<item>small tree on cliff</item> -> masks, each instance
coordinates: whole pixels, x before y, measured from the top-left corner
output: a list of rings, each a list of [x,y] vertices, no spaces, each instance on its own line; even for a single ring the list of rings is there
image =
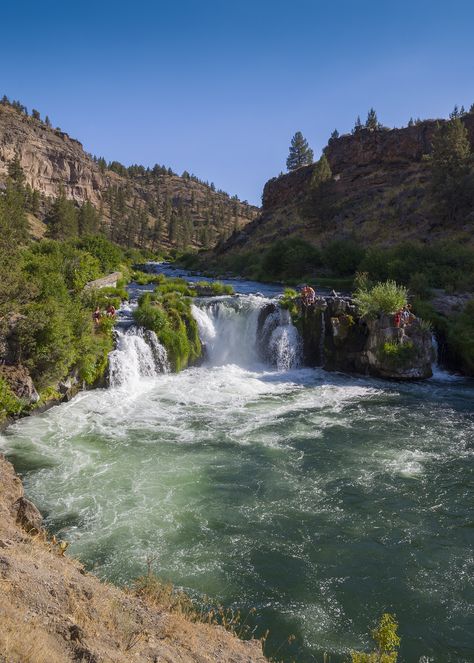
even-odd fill
[[[313,173],[311,180],[311,188],[317,188],[324,182],[332,178],[332,172],[328,161],[325,155],[323,154],[316,164],[314,168]]]
[[[288,171],[292,171],[303,166],[311,164],[313,161],[313,151],[309,146],[307,140],[303,137],[302,133],[297,131],[291,140],[288,157],[286,163]]]
[[[438,202],[438,206],[441,214],[451,220],[458,217],[471,206],[474,197],[473,184],[473,175],[471,165],[471,149],[467,130],[460,118],[456,116],[449,121],[439,125],[433,138],[433,150],[431,158],[431,170],[433,193]]]
[[[360,131],[363,127],[362,123],[361,122],[360,116],[357,116],[354,127],[352,131],[353,135],[354,134]]]
[[[365,125],[365,129],[366,128],[372,131],[377,131],[380,127],[381,126],[378,120],[376,112],[374,108],[371,108],[368,113],[367,118]]]

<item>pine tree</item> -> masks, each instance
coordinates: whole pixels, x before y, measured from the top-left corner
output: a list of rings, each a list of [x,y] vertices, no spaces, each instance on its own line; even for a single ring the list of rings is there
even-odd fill
[[[456,119],[460,117],[460,113],[457,105],[455,105],[452,112],[451,112],[449,116],[451,120],[452,120]]]
[[[286,163],[288,171],[293,171],[303,166],[311,164],[313,161],[313,151],[309,146],[307,141],[300,131],[296,132],[291,140],[288,157]]]
[[[73,202],[67,199],[63,188],[61,188],[58,196],[53,205],[50,213],[47,219],[48,227],[47,235],[53,239],[62,240],[72,238],[78,234],[78,222],[77,213],[75,208]]]
[[[469,113],[473,114],[474,112],[474,103],[470,106]]]
[[[438,202],[441,214],[451,220],[455,218],[473,203],[472,179],[471,174],[471,149],[467,129],[457,115],[449,121],[439,125],[433,138],[433,150],[431,158],[431,169],[433,192]]]
[[[93,205],[88,201],[86,201],[79,210],[78,219],[78,231],[81,236],[93,235],[97,234],[99,227],[99,216]]]
[[[33,108],[31,114],[34,119],[38,120],[42,119],[40,117],[40,112],[38,110],[34,109]]]
[[[412,127],[416,124],[415,123],[412,117],[410,117],[410,119],[408,123],[408,127]]]
[[[48,116],[46,115],[44,122],[47,127],[51,128],[52,125],[50,120]]]
[[[340,134],[339,133],[337,129],[336,129],[331,133],[330,138],[330,140],[334,140],[338,138]]]
[[[7,171],[8,177],[12,180],[14,184],[17,189],[23,191],[25,180],[25,176],[23,171],[18,153],[16,153],[14,159],[8,163]]]
[[[381,125],[378,121],[376,112],[374,108],[371,108],[368,113],[366,122],[364,127],[372,131],[375,131],[379,129]]]

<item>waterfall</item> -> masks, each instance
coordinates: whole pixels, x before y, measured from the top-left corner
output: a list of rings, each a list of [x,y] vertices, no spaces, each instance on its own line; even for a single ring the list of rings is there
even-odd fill
[[[302,346],[300,337],[298,331],[292,322],[290,312],[286,310],[278,308],[278,324],[272,331],[269,343],[269,348],[272,359],[278,370],[287,370],[299,366],[301,362]]]
[[[320,366],[324,366],[325,350],[325,336],[326,330],[325,317],[325,313],[324,309],[321,309],[321,328],[319,344]]]
[[[285,370],[299,365],[301,356],[301,341],[297,330],[293,325],[288,311],[280,309],[276,302],[265,298],[250,295],[242,297],[226,297],[200,300],[192,308],[192,313],[198,324],[200,337],[205,347],[207,361],[212,365],[234,364],[248,368],[265,361],[275,366],[280,370]]]
[[[154,332],[132,326],[126,330],[116,329],[116,348],[109,354],[109,383],[111,387],[120,387],[125,385],[130,388],[137,387],[143,379],[155,377],[161,372],[169,372],[169,367],[166,350],[159,342]]]

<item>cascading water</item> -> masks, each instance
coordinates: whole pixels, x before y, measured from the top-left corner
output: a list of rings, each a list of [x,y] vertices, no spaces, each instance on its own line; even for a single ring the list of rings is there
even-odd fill
[[[278,370],[286,370],[299,366],[301,354],[301,343],[297,329],[293,325],[288,311],[279,308],[276,303],[267,298],[254,296],[203,299],[191,308],[198,325],[200,337],[204,345],[208,363],[214,366],[233,364],[245,367],[250,367],[264,360],[276,366]]]
[[[399,383],[313,370],[268,371],[297,364],[299,338],[287,313],[281,310],[275,292],[254,284],[267,295],[197,299],[193,310],[208,357],[204,365],[165,375],[166,357],[155,336],[133,326],[133,302],[119,311],[116,348],[110,356],[110,381],[113,388],[90,390],[36,417],[24,418],[0,435],[0,447],[21,471],[27,495],[46,513],[49,530],[70,543],[72,554],[107,579],[124,584],[143,574],[150,556],[159,557],[161,575],[198,597],[210,596],[227,606],[240,606],[246,613],[258,605],[256,638],[269,629],[268,653],[281,661],[307,663],[329,656],[334,663],[346,661],[348,651],[367,647],[367,626],[390,596],[390,607],[398,616],[402,638],[400,656],[405,661],[474,661],[472,626],[472,510],[467,494],[472,468],[474,429],[474,382],[446,374],[428,382]]]
[[[116,348],[109,354],[109,383],[112,388],[126,386],[130,388],[137,386],[143,378],[155,378],[160,372],[169,372],[169,367],[166,350],[159,342],[155,333],[133,326],[125,330],[116,329]]]

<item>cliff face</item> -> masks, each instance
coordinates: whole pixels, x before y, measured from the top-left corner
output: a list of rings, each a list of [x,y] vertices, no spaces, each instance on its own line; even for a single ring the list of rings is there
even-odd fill
[[[258,641],[241,641],[220,627],[189,622],[179,615],[170,613],[158,604],[151,604],[133,594],[99,581],[94,575],[87,573],[79,562],[61,554],[61,547],[43,535],[41,515],[33,504],[24,498],[22,485],[11,465],[0,454],[0,660],[12,663],[64,663],[75,661],[94,663],[113,661],[117,663],[168,661],[215,663],[265,663]]]
[[[332,139],[324,150],[332,171],[332,179],[315,190],[310,186],[315,165],[304,167],[269,181],[264,188],[261,214],[250,224],[234,235],[220,248],[220,252],[254,248],[287,236],[297,236],[319,245],[336,238],[350,237],[365,245],[373,244],[388,245],[410,239],[430,241],[447,237],[472,242],[474,227],[474,214],[462,225],[441,223],[435,214],[429,184],[429,166],[425,158],[432,151],[432,139],[438,123],[433,120],[429,120],[401,129],[372,131],[363,129],[356,133]],[[474,149],[474,113],[463,117]]]
[[[185,229],[189,243],[197,247],[212,246],[217,240],[228,236],[233,230],[241,228],[256,216],[258,209],[192,179],[162,172],[153,173],[139,170],[131,175],[125,175],[105,169],[83,150],[81,143],[62,131],[48,127],[41,121],[25,115],[4,104],[0,104],[0,182],[6,178],[8,163],[18,154],[28,184],[42,194],[38,216],[42,219],[62,186],[68,197],[79,205],[88,200],[101,212],[105,225],[114,236],[118,224],[127,224],[126,217],[140,214],[145,215],[148,232],[136,226],[131,233],[131,244],[150,246],[152,230],[159,225],[158,244],[165,246],[180,246],[180,229]],[[176,227],[170,232],[172,218]],[[120,196],[120,206],[116,200]],[[132,219],[132,225],[138,223]]]

